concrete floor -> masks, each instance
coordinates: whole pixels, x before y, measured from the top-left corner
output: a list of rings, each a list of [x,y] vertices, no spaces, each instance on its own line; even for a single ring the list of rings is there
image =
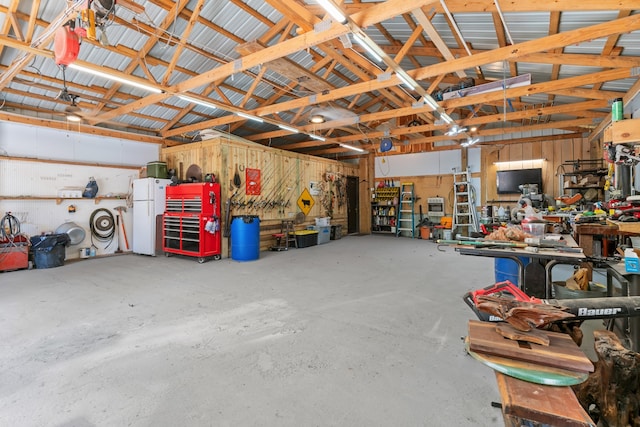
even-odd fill
[[[228,259],[198,264],[193,258],[128,255],[68,262],[60,268],[0,273],[0,425],[15,426],[481,426],[503,426],[500,411],[489,404],[499,400],[493,371],[465,354],[463,343],[467,321],[475,316],[462,300],[464,292],[493,284],[493,259],[459,255],[449,248],[440,253],[433,242],[380,235],[348,237],[319,246],[282,252],[262,252],[259,260],[243,263]]]

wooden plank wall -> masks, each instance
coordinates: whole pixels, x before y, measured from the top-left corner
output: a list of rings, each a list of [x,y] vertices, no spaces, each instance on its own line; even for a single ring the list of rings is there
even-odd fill
[[[498,195],[496,187],[496,170],[542,167],[543,173],[543,192],[553,198],[560,196],[559,176],[555,176],[559,166],[566,162],[581,159],[597,159],[602,158],[602,150],[598,144],[589,144],[586,139],[575,139],[517,144],[507,144],[482,146],[482,176],[481,203],[499,204],[503,200],[512,200],[517,199],[519,195]],[[498,166],[493,163],[503,161],[523,161],[512,165]],[[544,161],[532,163],[527,160],[544,159]]]
[[[480,195],[480,204],[499,204],[502,199],[506,205],[513,207],[514,201],[518,200],[519,195],[498,195],[496,188],[496,172],[498,168],[493,162],[506,161],[523,161],[509,166],[500,166],[501,170],[509,168],[516,169],[542,167],[544,192],[553,198],[559,196],[559,179],[556,175],[557,167],[565,162],[580,159],[595,159],[602,158],[602,150],[597,141],[590,146],[585,139],[570,139],[556,141],[506,144],[482,146],[482,157],[481,172],[472,173],[472,178],[480,178],[481,182]],[[453,209],[453,174],[444,175],[412,176],[394,176],[384,177],[388,181],[393,181],[395,186],[399,186],[401,182],[413,182],[417,199],[415,211],[417,215],[421,205],[425,216],[427,211],[426,200],[430,197],[444,197],[446,214],[451,216]],[[545,159],[545,161],[532,163],[525,160]],[[376,185],[383,179],[378,179],[374,181]],[[373,163],[369,161],[369,168],[373,168]],[[370,217],[370,199],[368,203]]]
[[[276,242],[271,234],[279,231],[283,219],[296,219],[296,213],[301,212],[296,202],[305,188],[310,190],[310,182],[317,182],[321,193],[313,197],[314,203],[309,213],[300,224],[296,225],[297,230],[304,229],[309,225],[315,225],[315,218],[331,216],[331,225],[341,224],[345,233],[347,228],[346,176],[356,176],[362,181],[358,164],[345,163],[291,152],[268,147],[235,138],[216,137],[210,140],[162,149],[161,160],[166,162],[169,169],[175,168],[181,179],[187,179],[186,172],[190,165],[199,165],[203,174],[213,173],[221,185],[222,225],[227,221],[224,210],[227,200],[232,199],[230,216],[251,215],[260,217],[260,250],[266,250]],[[246,169],[260,169],[260,195],[246,195]],[[229,239],[223,239],[223,257],[229,256]],[[236,170],[241,178],[241,188],[236,188],[233,183]]]
[[[453,210],[453,171],[451,174],[443,175],[413,176],[407,176],[387,177],[386,181],[393,181],[393,185],[399,187],[401,183],[410,182],[414,184],[414,192],[417,199],[415,203],[415,214],[419,214],[421,206],[425,217],[427,216],[427,199],[430,197],[444,197],[446,214],[450,216]],[[376,187],[382,180],[382,179],[376,180]]]

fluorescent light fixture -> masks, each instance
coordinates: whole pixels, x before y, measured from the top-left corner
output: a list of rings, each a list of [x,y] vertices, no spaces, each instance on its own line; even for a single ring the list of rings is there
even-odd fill
[[[416,87],[415,83],[414,85],[409,79],[411,78],[407,75],[406,77],[403,73],[399,72],[396,72],[397,77],[401,80],[403,84],[404,84],[411,89],[415,89]]]
[[[294,133],[299,133],[299,130],[292,127],[286,126],[287,125],[278,124],[279,127],[284,130]]]
[[[540,159],[522,160],[508,161],[496,162],[492,163],[497,166],[498,166],[521,165],[526,162],[543,162],[547,160],[544,158],[538,158]]]
[[[179,98],[185,101],[203,106],[213,109],[217,109],[217,106],[211,103],[195,98],[185,95],[178,95],[178,99]]]
[[[357,33],[353,33],[354,38],[356,42],[362,46],[377,62],[383,62],[382,58],[369,44],[368,40]]]
[[[104,78],[108,80],[115,81],[127,85],[132,86],[155,93],[163,93],[164,91],[158,88],[131,80],[120,77],[116,75],[110,74],[89,68],[84,67],[74,63],[70,63],[68,67],[75,70],[80,71]]]
[[[366,150],[346,144],[339,143],[341,144],[338,145],[344,148],[360,152],[365,152]]]
[[[440,107],[439,106],[435,100],[432,97],[428,96],[424,96],[423,98],[423,102],[431,107],[435,110],[436,110]]]
[[[255,116],[240,112],[237,112],[236,114],[241,117],[263,123],[263,119],[259,118],[260,117]]]
[[[321,141],[325,141],[327,140],[323,137],[318,135],[312,134],[308,134],[311,138],[317,140]]]
[[[321,5],[330,16],[339,23],[344,24],[347,22],[346,16],[342,12],[332,1],[328,0],[317,0],[317,3]]]
[[[445,113],[441,113],[440,116],[440,118],[444,121],[449,124],[453,124],[454,122],[454,120],[449,116]]]

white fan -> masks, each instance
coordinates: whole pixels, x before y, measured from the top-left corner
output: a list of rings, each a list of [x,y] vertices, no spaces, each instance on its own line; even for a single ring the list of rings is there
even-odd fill
[[[332,106],[323,107],[315,107],[311,109],[308,115],[310,121],[317,123],[321,123],[327,121],[339,120],[346,119],[354,119],[358,117],[356,113],[348,109],[340,107]],[[317,121],[313,120],[317,117]]]

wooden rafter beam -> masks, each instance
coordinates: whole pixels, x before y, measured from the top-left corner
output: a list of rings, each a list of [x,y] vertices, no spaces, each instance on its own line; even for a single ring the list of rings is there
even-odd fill
[[[214,80],[230,76],[235,73],[255,66],[296,52],[336,38],[350,31],[347,27],[335,23],[326,30],[318,32],[310,31],[276,45],[266,48],[262,51],[247,56],[239,60],[221,66],[178,84],[171,88],[168,92],[173,93],[186,92]],[[434,3],[434,0],[421,0],[412,2],[409,6],[405,0],[389,0],[367,10],[365,15],[355,15],[351,17],[360,27],[374,24],[394,16],[398,13],[403,13],[417,6]],[[107,120],[141,107],[144,104],[133,105],[101,116],[101,120]],[[147,102],[153,103],[149,96]],[[170,132],[180,132],[178,129]],[[273,110],[270,114],[277,112]]]

